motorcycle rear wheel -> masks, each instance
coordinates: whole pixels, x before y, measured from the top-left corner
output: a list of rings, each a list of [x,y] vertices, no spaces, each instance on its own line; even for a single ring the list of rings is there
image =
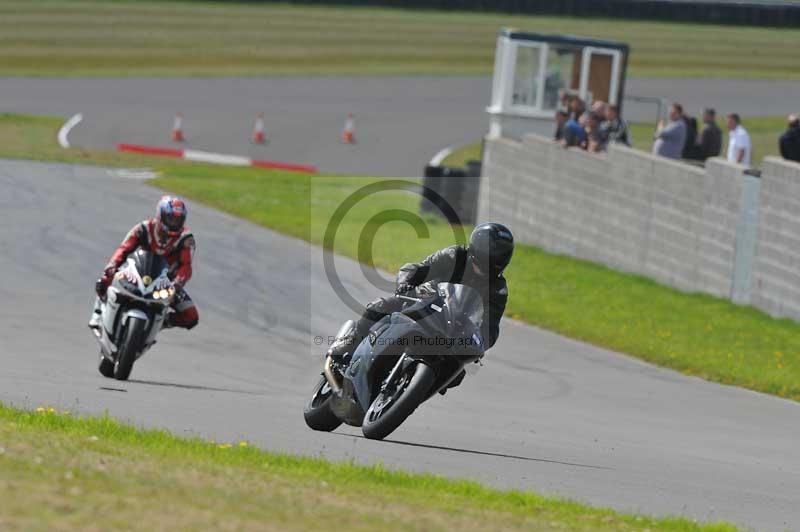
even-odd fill
[[[123,340],[120,345],[119,352],[117,355],[113,370],[113,375],[115,379],[124,381],[128,379],[132,370],[133,364],[145,341],[145,330],[146,322],[140,318],[129,317]]]
[[[424,363],[416,363],[408,366],[396,379],[396,384],[391,388],[379,393],[366,412],[362,426],[362,432],[366,438],[381,440],[390,434],[404,422],[425,399],[436,379],[435,371]]]
[[[330,407],[330,400],[333,394],[333,391],[328,384],[327,379],[323,376],[314,388],[311,398],[304,409],[304,418],[308,426],[313,430],[329,432],[334,430],[340,426],[342,422],[339,418],[334,415]]]

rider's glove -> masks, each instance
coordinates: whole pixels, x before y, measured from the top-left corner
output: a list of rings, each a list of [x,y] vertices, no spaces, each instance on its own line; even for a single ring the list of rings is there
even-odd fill
[[[105,267],[101,278],[105,281],[107,285],[110,285],[113,278],[116,272],[116,267],[112,265],[109,265]]]
[[[397,295],[404,295],[411,291],[415,290],[416,286],[408,283],[399,283],[396,288],[395,293]]]
[[[103,277],[100,277],[95,283],[95,290],[99,298],[104,300],[106,296],[108,285],[105,281]]]
[[[176,292],[180,292],[182,289],[186,281],[182,278],[176,278],[172,280],[172,287]]]
[[[105,268],[103,273],[100,277],[95,284],[95,290],[98,295],[101,299],[105,297],[107,290],[108,286],[110,285],[114,275],[116,268],[110,266]]]

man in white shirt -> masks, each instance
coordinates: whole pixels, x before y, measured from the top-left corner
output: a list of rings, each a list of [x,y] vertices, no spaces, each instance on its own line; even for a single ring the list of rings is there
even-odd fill
[[[727,116],[727,125],[729,132],[729,138],[727,156],[729,162],[750,166],[751,162],[751,154],[752,150],[750,136],[741,124],[740,115],[733,113]]]

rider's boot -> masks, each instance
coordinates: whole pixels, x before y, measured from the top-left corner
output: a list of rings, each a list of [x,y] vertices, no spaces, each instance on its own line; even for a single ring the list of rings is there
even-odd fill
[[[168,329],[176,327],[176,325],[174,317],[175,313],[174,311],[169,311],[165,317],[162,327],[162,329]]]
[[[356,344],[357,328],[356,324],[352,319],[345,322],[337,333],[334,340],[327,351],[325,355],[331,357],[334,362],[343,365],[347,363],[346,357],[353,354]]]
[[[346,363],[346,359],[347,355],[351,355],[355,345],[355,331],[354,330],[342,336],[338,336],[331,345],[326,354],[326,355],[331,357],[336,363]]]
[[[439,391],[440,395],[445,395],[448,390],[456,387],[460,385],[466,375],[466,370],[463,368],[459,375],[454,378],[448,385],[447,387]]]
[[[101,323],[101,307],[102,303],[99,297],[95,300],[95,304],[88,324],[89,329],[100,329]]]

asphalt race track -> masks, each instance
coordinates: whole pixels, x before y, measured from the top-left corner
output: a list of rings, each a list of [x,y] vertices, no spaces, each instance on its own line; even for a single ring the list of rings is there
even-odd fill
[[[68,137],[74,146],[112,148],[119,141],[169,147],[174,114],[180,111],[185,115],[184,128],[189,148],[316,165],[323,171],[375,175],[409,176],[421,175],[424,164],[441,148],[474,142],[488,131],[488,118],[484,110],[489,103],[491,84],[489,77],[369,77],[315,78],[281,77],[271,78],[160,79],[156,78],[96,79],[2,78],[0,112],[22,112],[68,116],[83,112],[84,119]],[[739,112],[747,123],[748,116],[784,115],[798,111],[800,83],[788,81],[753,80],[628,79],[625,94],[663,98],[681,102],[690,114],[697,115],[706,106],[716,107],[719,113]],[[628,102],[624,111],[627,120],[655,122],[655,105]],[[264,112],[269,145],[252,145],[249,140],[257,112]],[[337,142],[348,112],[355,113],[357,145],[351,146]],[[650,144],[650,139],[634,139],[638,143]]]
[[[225,441],[244,438],[264,448],[356,461],[477,479],[494,486],[536,489],[602,505],[657,514],[678,513],[701,519],[727,519],[762,529],[798,528],[800,521],[800,404],[688,377],[511,321],[503,323],[501,339],[477,373],[469,376],[461,387],[424,405],[386,442],[367,441],[349,426],[327,435],[306,429],[301,412],[321,363],[313,336],[333,334],[348,311],[332,292],[321,270],[320,249],[191,203],[189,220],[198,240],[195,275],[188,288],[200,309],[201,323],[195,331],[166,330],[153,350],[138,362],[128,383],[101,378],[96,369],[97,345],[86,327],[94,278],[128,228],[150,214],[160,191],[112,170],[20,161],[0,161],[0,208],[5,218],[0,230],[0,400],[24,407],[51,405],[84,413],[104,413],[140,424]],[[340,275],[353,296],[365,300],[375,296],[355,262],[337,259]]]

